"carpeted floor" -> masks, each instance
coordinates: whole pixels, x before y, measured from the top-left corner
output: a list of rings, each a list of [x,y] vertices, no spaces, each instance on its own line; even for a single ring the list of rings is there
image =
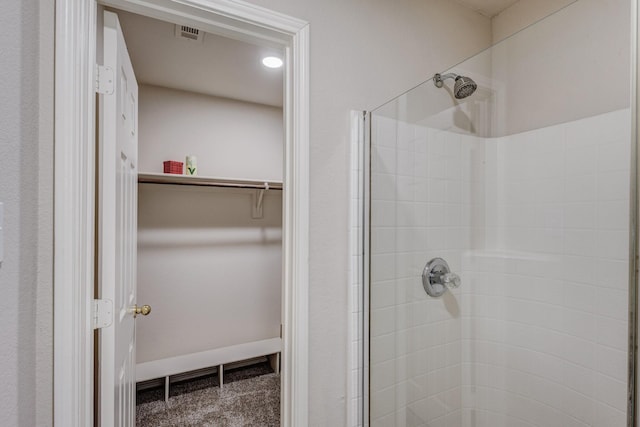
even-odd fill
[[[137,393],[137,403],[136,426],[142,427],[206,426],[211,427],[267,427],[280,425],[280,375],[274,373],[266,364],[225,372],[223,389],[219,389],[217,376],[210,376],[171,385],[171,391],[168,405],[164,401],[164,388],[141,391]]]

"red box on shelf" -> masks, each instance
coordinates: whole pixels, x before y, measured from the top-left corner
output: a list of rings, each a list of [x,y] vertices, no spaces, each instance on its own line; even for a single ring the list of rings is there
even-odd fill
[[[175,174],[183,174],[183,162],[171,161],[165,161],[163,162],[164,168],[164,173]]]

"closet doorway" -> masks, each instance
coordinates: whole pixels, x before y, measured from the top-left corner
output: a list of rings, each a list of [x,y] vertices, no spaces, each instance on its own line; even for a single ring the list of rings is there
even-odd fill
[[[122,74],[114,76],[114,93],[101,94],[99,106],[100,130],[99,156],[103,168],[99,198],[106,221],[100,221],[99,255],[118,246],[109,240],[127,240],[128,228],[137,228],[137,241],[130,235],[137,262],[129,277],[136,277],[137,289],[108,289],[113,277],[108,265],[101,272],[101,298],[141,305],[139,320],[122,318],[122,325],[135,323],[135,339],[129,338],[136,353],[115,360],[116,369],[134,359],[137,401],[136,426],[200,425],[204,424],[280,426],[280,363],[282,348],[282,228],[284,133],[283,96],[283,49],[247,43],[189,27],[107,7],[103,12],[103,35],[98,27],[98,56],[103,53],[104,70],[122,69]],[[138,185],[122,191],[128,199],[121,203],[110,201],[109,178],[111,137],[119,135],[138,151],[130,166],[120,169],[135,172],[123,185],[137,179]],[[138,210],[124,216],[109,225],[109,210],[135,199]],[[119,377],[110,382],[111,368],[106,362],[101,394],[108,398],[111,390],[119,390]],[[107,357],[121,339],[106,329],[100,343]],[[129,261],[115,261],[114,271],[127,269]],[[132,158],[132,153],[117,153],[115,163]],[[121,110],[110,123],[109,105]],[[111,414],[105,411],[101,424],[111,424]],[[126,132],[110,132],[122,123]],[[122,171],[118,170],[110,181],[117,181]],[[121,59],[110,53],[117,46]],[[127,309],[115,306],[116,313]]]
[[[120,174],[114,161],[116,201],[127,200],[117,207],[116,227],[101,229],[106,204],[102,193],[95,194],[92,188],[103,189],[102,174],[106,169],[97,149],[85,142],[109,127],[102,121],[100,127],[96,122],[96,103],[111,90],[118,98],[111,116],[126,118],[127,126],[114,128],[129,140],[141,130],[138,108],[132,108],[139,100],[134,77],[117,62],[108,70],[100,66],[100,59],[102,9],[94,1],[64,0],[56,4],[56,21],[56,210],[55,335],[54,354],[55,385],[55,424],[74,426],[91,425],[94,416],[100,425],[101,414],[111,410],[112,421],[101,425],[127,426],[135,424],[132,409],[135,399],[132,387],[136,379],[135,332],[131,334],[133,345],[115,345],[128,353],[127,363],[110,367],[111,378],[120,378],[119,385],[96,397],[94,406],[93,389],[99,390],[106,377],[102,372],[94,377],[93,348],[93,329],[99,329],[96,343],[102,343],[101,336],[123,319],[150,313],[137,298],[134,279],[114,280],[113,287],[126,288],[110,301],[95,300],[89,278],[107,271],[116,277],[123,272],[130,277],[137,252],[129,239],[124,245],[121,235],[136,235],[137,204],[130,185],[138,186],[138,150],[122,150],[128,160],[126,174]],[[307,373],[308,205],[308,30],[304,22],[254,6],[231,0],[136,1],[114,0],[101,3],[105,6],[154,18],[210,33],[281,50],[285,62],[283,116],[284,156],[282,180],[199,176],[187,185],[182,182],[143,184],[172,188],[178,186],[221,192],[241,182],[233,191],[252,194],[248,209],[252,219],[263,219],[269,207],[267,191],[282,193],[282,202],[274,204],[281,209],[281,323],[277,334],[283,337],[280,346],[271,348],[273,367],[282,366],[281,426],[307,425]],[[99,239],[116,231],[114,255],[130,265],[124,270],[106,268],[100,241],[96,243],[95,265],[92,248],[94,223]],[[96,359],[95,372],[99,372],[109,361],[102,352]],[[190,332],[214,327],[201,323],[189,327]],[[218,354],[216,363],[229,364],[231,360]],[[152,171],[139,179],[159,179]],[[254,350],[231,357],[253,356]],[[89,160],[78,165],[79,157]],[[129,84],[111,85],[122,80]],[[223,204],[228,210],[234,203]],[[96,165],[89,159],[99,158]],[[278,364],[278,352],[283,357]]]

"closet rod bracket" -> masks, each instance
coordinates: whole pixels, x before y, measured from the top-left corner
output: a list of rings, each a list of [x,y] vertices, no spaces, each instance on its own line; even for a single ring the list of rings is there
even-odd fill
[[[255,191],[253,195],[252,212],[252,219],[261,219],[264,217],[263,208],[263,203],[265,191],[269,190],[269,185],[266,181],[264,184],[264,189],[260,189]]]

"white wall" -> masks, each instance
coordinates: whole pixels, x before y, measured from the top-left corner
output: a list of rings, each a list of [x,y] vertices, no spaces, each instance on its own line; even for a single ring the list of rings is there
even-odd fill
[[[511,6],[492,18],[492,37],[493,43],[497,43],[502,40],[559,10],[577,0],[519,0]]]
[[[53,209],[54,143],[53,139],[54,123],[54,91],[53,87],[54,45],[54,19],[54,3],[44,0],[39,0],[39,7],[39,106],[39,145],[38,162],[39,172],[38,195],[38,271],[37,288],[35,372],[36,378],[35,394],[36,402],[36,425],[45,427],[52,424],[53,403],[52,399],[53,381],[53,276]]]
[[[52,421],[52,193],[53,35],[53,3],[46,1],[12,1],[3,2],[0,23],[1,32],[0,49],[3,59],[0,65],[0,87],[4,98],[0,106],[0,202],[4,202],[4,259],[0,267],[0,320],[3,325],[0,332],[0,418],[6,426],[29,425],[48,426]]]
[[[282,180],[283,148],[283,116],[280,108],[244,102],[142,84],[139,93],[139,141],[140,171],[162,173],[164,160],[185,161],[185,155],[197,155],[199,175],[206,176],[274,180]]]
[[[501,85],[501,99],[497,104],[500,124],[504,127],[494,129],[494,136],[508,135],[601,114],[628,107],[630,100],[630,48],[631,2],[627,0],[580,0],[508,39],[491,49],[493,62],[492,77],[495,83]]]
[[[429,74],[454,64],[488,46],[491,39],[489,20],[453,2],[445,0],[397,1],[376,0],[370,1],[250,0],[256,4],[310,21],[311,40],[310,83],[311,94],[310,271],[309,317],[310,321],[310,390],[310,426],[340,426],[346,424],[346,403],[349,363],[347,355],[349,318],[348,292],[349,248],[348,242],[349,182],[350,177],[349,110],[371,110],[424,80]]]
[[[281,238],[282,214],[282,199],[280,191],[266,192],[263,205],[264,219],[251,219],[253,190],[224,189],[143,184],[139,188],[138,233],[138,302],[152,306],[152,314],[136,323],[137,344],[136,361],[140,363],[260,340],[279,337],[281,320],[282,246]]]

